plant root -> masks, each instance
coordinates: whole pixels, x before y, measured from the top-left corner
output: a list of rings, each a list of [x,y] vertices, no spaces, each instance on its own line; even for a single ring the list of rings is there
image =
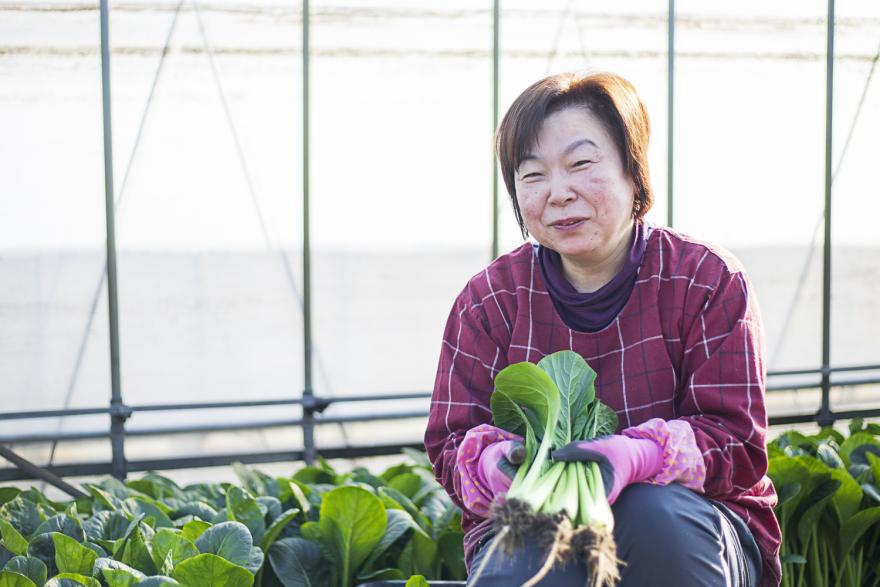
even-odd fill
[[[583,526],[577,529],[572,533],[569,553],[570,561],[580,561],[585,562],[588,574],[586,587],[613,587],[620,578],[619,567],[624,563],[617,558],[616,545],[612,533],[604,527]]]

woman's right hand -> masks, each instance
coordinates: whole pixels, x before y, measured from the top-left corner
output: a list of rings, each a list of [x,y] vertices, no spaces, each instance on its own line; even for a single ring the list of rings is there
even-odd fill
[[[496,498],[504,495],[508,490],[519,466],[525,459],[525,449],[520,436],[488,424],[481,424],[467,431],[457,450],[456,473],[459,479],[462,504],[469,510],[480,517],[488,517],[491,504]]]
[[[485,448],[478,461],[478,473],[489,490],[495,496],[506,494],[519,467],[523,463],[526,453],[524,444],[516,439],[496,442]]]

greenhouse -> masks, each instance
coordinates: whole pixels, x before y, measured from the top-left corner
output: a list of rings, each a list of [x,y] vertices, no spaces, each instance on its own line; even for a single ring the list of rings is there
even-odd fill
[[[880,235],[872,211],[880,118],[880,5],[875,0],[712,3],[628,0],[609,6],[571,0],[323,1],[221,0],[11,0],[0,4],[0,150],[7,164],[0,178],[0,388],[0,587],[256,586],[643,585],[879,586],[880,563]]]

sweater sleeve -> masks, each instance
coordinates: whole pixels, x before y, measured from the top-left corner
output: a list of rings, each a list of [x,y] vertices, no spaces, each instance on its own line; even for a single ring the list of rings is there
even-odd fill
[[[746,276],[740,271],[730,271],[724,268],[701,302],[702,306],[692,316],[689,328],[681,334],[684,345],[678,403],[679,420],[688,423],[693,431],[693,438],[702,455],[705,467],[704,494],[713,497],[722,497],[744,493],[762,479],[767,472],[768,458],[766,446],[767,416],[764,398],[765,388],[765,373],[763,333],[759,313]]]
[[[451,311],[445,328],[424,441],[428,456],[433,466],[435,476],[458,506],[464,507],[461,478],[456,466],[458,449],[467,431],[476,426],[493,421],[488,401],[494,388],[494,377],[506,364],[506,355],[491,336],[480,304],[471,302],[466,289],[457,299]]]

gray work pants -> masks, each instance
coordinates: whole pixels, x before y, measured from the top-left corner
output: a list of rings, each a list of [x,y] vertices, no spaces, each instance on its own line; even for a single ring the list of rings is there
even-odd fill
[[[669,586],[754,587],[760,582],[761,556],[753,537],[743,521],[723,505],[703,497],[677,484],[663,486],[636,484],[625,489],[612,507],[615,519],[615,536],[618,557],[626,563],[621,569],[620,587]],[[477,582],[476,587],[509,587],[520,585],[536,574],[543,564],[545,553],[527,545],[520,551],[507,558],[500,547],[495,550]],[[538,585],[542,587],[583,586],[587,580],[583,565],[556,566]],[[471,565],[468,587],[474,586],[473,577],[488,552],[492,537],[483,542]]]

